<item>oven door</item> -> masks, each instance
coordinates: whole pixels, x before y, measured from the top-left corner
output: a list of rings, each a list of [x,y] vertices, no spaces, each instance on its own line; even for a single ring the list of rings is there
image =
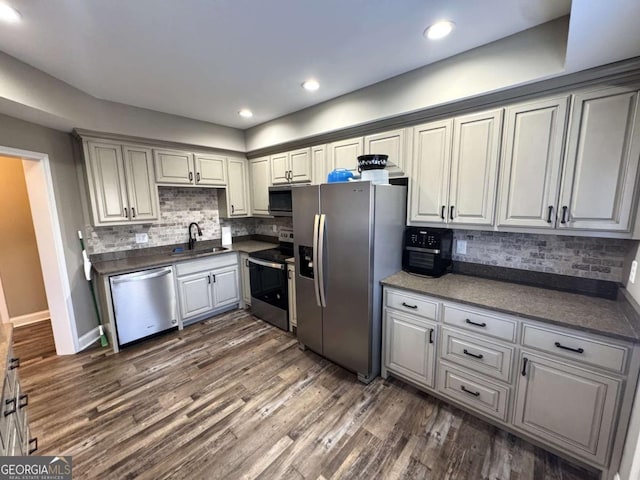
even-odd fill
[[[286,267],[284,264],[249,257],[250,279],[250,285],[252,301],[252,313],[256,316],[284,330],[288,330],[288,285]]]

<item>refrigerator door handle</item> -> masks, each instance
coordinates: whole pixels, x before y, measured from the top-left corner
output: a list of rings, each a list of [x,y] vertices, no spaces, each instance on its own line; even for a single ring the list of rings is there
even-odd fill
[[[320,218],[320,222],[318,236],[318,263],[316,269],[318,273],[319,292],[320,296],[320,302],[322,307],[326,307],[326,298],[324,276],[324,254],[325,246],[324,248],[325,227],[326,215],[321,213]]]
[[[312,258],[314,273],[313,277],[316,300],[318,306],[321,307],[321,303],[319,291],[319,283],[318,260],[318,236],[320,215],[316,214],[314,220],[313,245],[313,251]]]

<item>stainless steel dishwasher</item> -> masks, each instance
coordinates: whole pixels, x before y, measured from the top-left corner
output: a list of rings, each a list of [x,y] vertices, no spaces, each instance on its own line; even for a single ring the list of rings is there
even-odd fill
[[[110,277],[111,290],[118,341],[120,346],[156,333],[173,328],[178,325],[176,299],[173,268],[170,266],[146,270]]]

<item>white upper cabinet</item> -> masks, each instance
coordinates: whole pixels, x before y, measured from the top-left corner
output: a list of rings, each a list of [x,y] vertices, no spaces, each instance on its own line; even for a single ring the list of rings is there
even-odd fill
[[[215,155],[195,153],[194,155],[195,169],[195,184],[202,186],[227,186],[226,163],[227,159],[224,157]]]
[[[560,198],[559,228],[616,231],[630,231],[640,151],[640,132],[637,124],[638,92],[623,88],[609,88],[585,93],[579,93],[574,96]]]
[[[271,179],[270,166],[271,162],[269,157],[254,159],[250,161],[250,174],[251,196],[251,211],[253,215],[269,215],[269,206],[268,189],[270,185],[270,177]]]
[[[409,222],[450,224],[492,225],[494,217],[499,158],[499,146],[502,123],[502,109],[498,109],[436,122],[414,127],[413,173],[410,185],[410,193]]]
[[[401,176],[408,173],[406,158],[410,158],[411,152],[411,138],[412,128],[406,129],[399,129],[372,135],[368,135],[364,137],[364,154],[381,154],[388,155],[386,170],[388,170],[390,176]]]
[[[326,152],[327,150],[326,145],[320,145],[318,146],[311,147],[311,155],[313,172],[312,179],[312,184],[319,184],[327,182],[327,177],[328,173],[327,168],[327,158]]]
[[[93,220],[93,226],[138,223],[148,223],[158,218],[159,205],[157,189],[153,181],[153,168],[150,149],[141,147],[125,146],[107,141],[90,140],[84,142],[84,150]]]
[[[498,226],[547,228],[551,229],[555,228],[558,209],[557,202],[559,193],[564,137],[569,97],[564,96],[512,106],[506,109],[505,129],[503,140],[503,155],[500,178],[500,195],[498,219]]]
[[[281,184],[294,183],[311,182],[312,176],[312,160],[310,147],[274,155],[271,156],[271,183],[274,185]]]
[[[329,171],[339,168],[344,168],[358,175],[358,166],[357,157],[363,154],[363,138],[361,137],[356,138],[334,142],[328,145],[329,166],[330,165]]]
[[[250,212],[248,171],[247,170],[247,161],[243,159],[237,159],[229,158],[227,167],[228,175],[228,187],[218,193],[220,215],[227,217],[244,217],[249,216]]]
[[[227,183],[226,157],[218,155],[174,150],[154,149],[155,177],[158,184],[212,187],[225,187]]]

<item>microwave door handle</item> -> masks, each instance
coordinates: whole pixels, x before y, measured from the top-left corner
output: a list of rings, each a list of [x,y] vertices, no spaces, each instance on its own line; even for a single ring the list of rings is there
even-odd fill
[[[324,247],[325,229],[326,215],[321,213],[320,218],[320,223],[318,237],[319,246],[318,265],[317,270],[319,273],[318,278],[321,306],[326,308],[326,297],[324,275],[324,263],[325,245]]]
[[[318,239],[319,223],[320,215],[316,214],[314,218],[313,246],[312,260],[314,272],[313,278],[314,284],[314,289],[316,298],[317,306],[322,307],[321,303],[319,291],[319,283],[318,279],[319,275],[318,268]]]

